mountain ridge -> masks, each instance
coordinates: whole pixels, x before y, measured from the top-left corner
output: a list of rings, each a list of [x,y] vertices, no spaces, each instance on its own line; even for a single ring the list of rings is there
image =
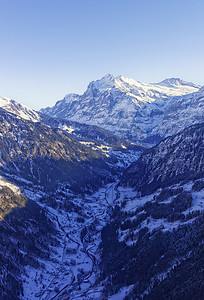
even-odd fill
[[[52,189],[56,187],[58,183],[67,182],[68,185],[78,187],[78,191],[83,192],[82,185],[88,190],[92,189],[90,184],[88,189],[85,187],[89,181],[91,176],[95,176],[95,182],[93,182],[93,189],[98,188],[97,181],[103,182],[110,179],[111,181],[110,166],[105,162],[106,158],[105,153],[97,149],[93,150],[75,139],[62,130],[57,128],[51,128],[40,123],[26,120],[5,110],[0,107],[0,174],[7,179],[18,181],[30,181],[31,184],[39,184],[45,188]]]
[[[138,142],[146,142],[151,136],[154,144],[160,139],[164,138],[165,134],[156,133],[162,122],[169,106],[172,102],[197,93],[200,87],[177,78],[166,79],[160,83],[154,84],[145,84],[123,76],[114,77],[111,73],[98,80],[90,82],[87,89],[82,95],[72,94],[67,94],[62,100],[58,101],[53,107],[49,107],[39,110],[43,113],[56,117],[93,125],[97,125],[121,137]],[[191,116],[192,122],[196,122],[196,117]],[[183,129],[181,124],[178,131]],[[154,138],[155,135],[159,135],[157,139]]]
[[[34,122],[39,122],[40,120],[39,114],[35,111],[36,110],[31,109],[25,105],[23,105],[10,98],[4,97],[0,97],[0,107],[11,113],[13,113],[24,119]]]
[[[176,182],[204,177],[204,158],[203,154],[204,150],[204,145],[202,137],[204,136],[204,123],[193,125],[174,135],[167,137],[155,146],[145,151],[136,162],[132,163],[125,171],[120,184],[131,186],[145,194],[152,193],[159,188],[163,188],[167,185],[172,184]],[[186,164],[183,164],[184,160]]]

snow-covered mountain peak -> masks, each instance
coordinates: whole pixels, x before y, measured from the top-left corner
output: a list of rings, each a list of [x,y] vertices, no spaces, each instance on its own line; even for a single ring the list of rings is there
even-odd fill
[[[139,81],[137,81],[131,78],[121,75],[117,77],[116,78],[117,82],[121,81],[122,82],[126,83],[130,85],[137,85],[139,84],[140,86],[141,82]]]
[[[173,87],[176,88],[174,87],[187,86],[192,87],[197,89],[198,88],[200,87],[194,84],[195,83],[187,82],[179,78],[168,78],[158,83],[158,85],[163,86],[169,87]]]
[[[134,79],[123,76],[114,77],[112,74],[108,74],[101,79],[96,81],[91,82],[88,89],[92,88],[92,87],[96,88],[101,91],[113,89],[116,89],[121,91],[127,93],[127,95],[137,99],[138,100],[144,102],[149,102],[149,97],[152,98],[153,94],[158,96],[156,98],[160,97],[173,96],[178,96],[187,94],[192,93],[198,91],[199,87],[193,83],[184,81],[179,78],[170,78],[166,79],[159,83],[143,83],[139,81],[134,80]]]
[[[102,90],[115,87],[115,79],[116,79],[113,75],[109,73],[110,74],[108,74],[100,79],[95,81],[93,81],[89,84],[88,88],[92,88],[93,87],[99,90]]]
[[[69,93],[71,94],[68,94],[64,97],[65,103],[69,103],[76,100],[79,95],[74,93]],[[60,101],[57,102],[57,103],[58,104]]]
[[[11,113],[12,113],[22,118],[30,121],[37,122],[40,120],[39,114],[33,110],[24,105],[20,104],[13,100],[9,98],[5,97],[0,97],[0,107]]]
[[[11,101],[11,99],[6,97],[1,97],[0,95],[0,107],[2,107],[3,109],[3,107],[8,105]]]
[[[123,76],[118,76],[115,80],[115,88],[119,89],[121,92],[125,92],[130,97],[134,98],[141,103],[150,103],[154,102],[160,98],[161,99],[165,100],[170,97],[179,96],[189,94],[198,91],[199,87],[192,83],[186,82],[178,78],[173,78],[167,79],[160,83],[156,84],[143,83],[127,77]]]
[[[146,85],[136,80],[135,80],[121,75],[116,77],[109,73],[110,74],[108,74],[100,79],[95,81],[93,81],[89,84],[88,89],[93,88],[95,88],[101,91],[116,88],[114,89],[119,89],[122,91],[126,91],[127,93],[127,87],[128,89],[135,88],[139,88],[143,85]]]
[[[54,106],[50,108],[41,109],[42,113],[59,118],[67,119],[72,121],[99,126],[117,135],[136,141],[143,141],[150,136],[153,130],[156,135],[161,123],[166,119],[168,114],[173,112],[176,116],[174,121],[181,120],[180,125],[176,127],[177,131],[184,128],[182,119],[186,120],[191,124],[202,121],[202,108],[197,109],[198,103],[192,100],[198,96],[199,87],[191,83],[189,83],[177,78],[173,78],[167,79],[160,83],[151,83],[153,84],[144,83],[122,76],[115,77],[111,74],[108,74],[100,79],[90,83],[86,91],[81,95],[72,94],[68,95]],[[170,133],[172,124],[166,120],[161,133],[159,131],[159,138],[166,136],[166,132]],[[181,105],[189,117],[181,118],[176,115],[181,111]],[[188,106],[192,106],[194,102],[196,106],[192,112],[186,110]],[[149,143],[156,143],[156,138],[154,141]],[[193,121],[189,122],[189,118]]]

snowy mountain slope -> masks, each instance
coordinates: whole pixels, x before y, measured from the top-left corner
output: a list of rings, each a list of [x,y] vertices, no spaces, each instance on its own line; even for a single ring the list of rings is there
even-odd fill
[[[67,285],[67,294],[78,294],[80,284],[85,292],[89,292],[89,287],[93,285],[98,275],[98,248],[101,240],[100,231],[109,216],[109,209],[112,198],[104,200],[106,191],[109,187],[104,186],[106,182],[111,182],[119,173],[115,172],[117,160],[111,161],[98,149],[94,150],[73,138],[64,131],[58,129],[58,124],[54,129],[37,122],[31,122],[0,108],[0,174],[4,177],[0,179],[0,298],[9,300],[24,299],[44,299],[53,297]],[[89,133],[81,125],[81,136],[86,134],[94,140],[94,135],[103,137],[103,141],[112,143],[116,152],[117,147],[125,147],[130,144],[121,140],[103,130],[93,128],[89,125]],[[103,186],[96,194],[92,194],[93,190]]]
[[[150,195],[141,197],[138,193],[130,188],[118,187],[118,196],[115,202],[115,209],[113,213],[111,221],[102,230],[102,261],[101,265],[103,282],[103,293],[109,300],[136,299],[156,300],[171,299],[202,299],[203,291],[203,277],[202,273],[204,244],[204,177],[194,182],[186,180],[186,183],[170,185],[163,190],[159,189]]]
[[[173,98],[170,102],[166,110],[165,110],[162,122],[157,127],[152,130],[152,135],[158,135],[162,137],[168,136],[174,134],[178,133],[178,128],[181,129],[187,128],[190,125],[196,123],[200,123],[204,122],[204,86],[198,90],[198,92],[177,98]]]
[[[24,119],[34,122],[38,122],[40,119],[40,118],[39,114],[35,111],[31,109],[26,106],[16,102],[16,101],[13,100],[5,97],[0,97],[0,107],[10,112],[19,116]]]
[[[126,167],[138,157],[145,149],[145,147],[134,143],[129,142],[117,136],[112,134],[108,131],[97,126],[89,125],[67,120],[54,118],[35,111],[18,103],[15,101],[4,97],[0,99],[0,105],[4,110],[9,112],[25,120],[31,121],[35,123],[39,122],[51,128],[55,129],[59,128],[68,134],[70,138],[77,140],[77,141],[95,151],[101,152],[101,154],[113,159],[118,162],[118,166],[122,167],[122,166]]]
[[[147,147],[128,141],[115,135],[104,129],[97,126],[84,124],[77,122],[56,118],[50,117],[44,114],[40,114],[42,123],[52,128],[59,128],[66,132],[71,137],[75,139],[81,143],[91,148],[91,149],[100,151],[106,155],[107,157],[114,158],[119,161],[118,165],[123,165],[126,167],[138,157],[139,157],[142,152],[147,149]]]
[[[204,123],[190,127],[176,135],[165,139],[153,148],[144,152],[140,158],[125,171],[121,181],[116,187],[117,191],[117,196],[115,200],[115,207],[111,221],[102,229],[102,274],[104,281],[104,292],[108,299],[145,299],[150,300],[177,299],[202,299],[203,291],[203,278],[202,271],[204,247],[204,163],[203,155],[204,151],[203,137],[204,133]]]
[[[178,87],[182,85],[182,86],[198,88],[198,86],[193,83],[189,82],[186,82],[182,80],[179,78],[168,78],[170,79],[166,79],[158,83],[158,85],[162,86],[171,87]]]
[[[28,198],[19,191],[19,187],[7,181],[0,179],[0,201],[1,205],[0,210],[0,216],[4,218],[0,220],[0,299],[17,300],[26,298],[23,289],[23,281],[31,276],[27,269],[34,269],[38,270],[43,267],[43,260],[49,260],[53,249],[47,245],[57,246],[59,243],[57,236],[56,238],[57,232],[55,224],[50,221],[45,212],[38,204]]]
[[[109,178],[111,181],[114,172],[110,169],[111,159],[107,161],[106,155],[101,151],[92,149],[70,137],[66,133],[59,129],[52,129],[38,122],[30,122],[8,112],[1,108],[0,111],[0,174],[5,177],[22,181],[23,179],[29,181],[33,184],[39,184],[45,188],[52,189],[58,184],[67,182],[68,185],[82,192],[83,187],[88,191],[94,187],[98,189],[98,184],[104,183]],[[95,176],[95,182],[91,181],[92,176]]]
[[[109,74],[99,80],[94,81],[89,84],[87,89],[83,95],[71,94],[66,95],[64,99],[56,103],[54,107],[50,108],[40,109],[43,113],[60,118],[67,119],[93,125],[97,125],[108,130],[113,133],[126,138],[136,141],[143,141],[147,138],[157,135],[156,130],[160,125],[163,120],[165,112],[175,97],[181,97],[198,91],[199,87],[191,83],[185,82],[177,78],[171,78],[157,84],[146,84],[121,76],[115,78],[113,75]],[[192,116],[192,123],[197,118]],[[183,129],[181,124],[177,131]],[[161,139],[162,136],[158,136],[157,139]],[[151,132],[155,129],[155,133]]]
[[[121,184],[133,187],[144,194],[152,193],[155,189],[162,188],[176,182],[198,178],[204,175],[204,123],[191,126],[177,134],[169,137],[163,140],[156,146],[144,152],[138,160],[125,170],[124,174],[121,180]]]

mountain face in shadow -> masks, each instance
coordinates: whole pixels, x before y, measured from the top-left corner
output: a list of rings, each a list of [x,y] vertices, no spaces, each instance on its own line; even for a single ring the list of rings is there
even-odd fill
[[[163,188],[171,184],[184,180],[195,179],[204,176],[204,138],[203,140],[204,132],[204,122],[190,127],[176,135],[167,138],[162,141],[156,146],[144,152],[139,159],[126,170],[121,180],[121,184],[130,186],[144,194],[152,193],[159,188]]]
[[[204,130],[204,124],[198,124],[188,128],[176,135],[166,138],[156,146],[144,152],[138,160],[125,170],[118,187],[117,204],[114,208],[111,220],[102,230],[102,260],[101,264],[102,276],[105,283],[104,296],[108,297],[113,295],[119,299],[131,300],[140,299],[154,300],[171,299],[202,299],[204,288],[203,283],[204,243],[204,217],[203,213],[204,197],[204,146],[203,142]]]
[[[42,260],[50,260],[51,247],[59,245],[59,242],[56,237],[57,233],[56,227],[47,216],[46,211],[33,201],[18,192],[17,193],[8,187],[9,183],[4,182],[4,186],[1,188],[0,193],[1,205],[0,214],[1,218],[0,225],[0,266],[1,270],[0,277],[0,298],[7,300],[20,299],[24,298],[23,282],[30,272],[26,269],[32,267],[35,269],[44,268]]]
[[[1,109],[0,112],[0,149],[1,153],[0,162],[1,163],[0,170],[2,176],[18,181],[24,179],[30,181],[34,184],[39,184],[47,188],[56,188],[58,182],[67,182],[69,185],[82,191],[85,187],[88,192],[88,184],[90,189],[95,189],[98,185],[111,179],[112,176],[109,165],[105,162],[105,155],[99,151],[95,151],[70,137],[60,129],[53,129],[40,123],[35,123],[24,120]],[[91,176],[95,178],[94,183],[91,179]]]

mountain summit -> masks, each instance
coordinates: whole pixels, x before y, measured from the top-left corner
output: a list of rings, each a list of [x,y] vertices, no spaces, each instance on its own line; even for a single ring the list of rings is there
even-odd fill
[[[33,121],[31,122],[36,122],[40,121],[40,117],[38,113],[28,107],[17,102],[9,98],[5,97],[0,97],[0,107],[11,113],[12,113],[26,120]]]
[[[189,83],[177,78],[167,79],[159,83],[151,84],[147,84],[122,76],[115,77],[111,74],[108,74],[99,80],[93,81],[89,84],[86,91],[81,95],[73,94],[69,94],[55,104],[55,106],[41,109],[41,113],[56,117],[93,125],[97,125],[111,132],[120,136],[134,141],[145,142],[153,144],[167,135],[168,129],[164,128],[158,135],[158,130],[161,124],[168,113],[168,108],[170,104],[175,103],[180,99],[198,91],[199,87],[192,83]],[[196,107],[193,111],[189,108],[189,116],[191,120],[188,125],[196,123],[198,113]],[[170,119],[168,126],[173,127]],[[181,125],[177,130],[183,129],[181,121]],[[191,106],[191,101],[187,104]],[[176,112],[178,115],[178,106]]]
[[[195,88],[199,87],[193,83],[184,81],[179,78],[169,78],[167,79],[166,79],[158,83],[160,86],[173,87],[186,86],[190,86]]]
[[[114,88],[115,86],[115,82],[116,78],[111,74],[110,73],[108,74],[99,80],[95,81],[93,81],[89,84],[88,88],[89,88],[93,87],[98,89],[101,90],[109,88]]]

